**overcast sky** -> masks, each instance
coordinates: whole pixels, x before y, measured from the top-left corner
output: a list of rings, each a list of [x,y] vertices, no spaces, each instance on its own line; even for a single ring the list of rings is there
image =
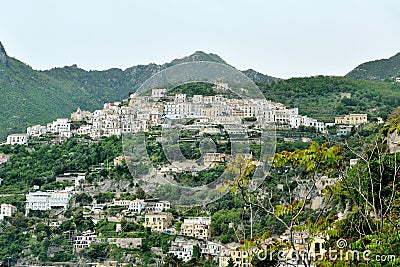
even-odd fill
[[[124,69],[128,67],[140,64],[156,63],[161,64],[193,53],[198,50],[215,53],[240,70],[251,68],[263,73],[282,78],[318,75],[343,75],[359,64],[371,60],[390,57],[400,51],[400,0],[324,0],[282,0],[278,1],[254,0],[235,1],[231,0],[158,0],[108,0],[13,0],[2,1],[0,15],[0,39],[9,55],[21,60],[36,69],[42,69],[75,64],[82,68],[100,70],[116,67]]]

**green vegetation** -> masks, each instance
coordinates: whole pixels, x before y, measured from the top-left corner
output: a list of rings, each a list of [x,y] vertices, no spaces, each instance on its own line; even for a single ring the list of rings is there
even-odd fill
[[[399,53],[387,59],[376,60],[364,63],[358,66],[347,74],[346,76],[354,79],[363,80],[383,80],[387,79],[391,80],[392,78],[400,75],[400,53]]]
[[[334,117],[351,113],[367,113],[370,119],[379,116],[385,119],[388,112],[400,105],[400,83],[363,81],[359,81],[344,77],[322,76],[305,78],[293,78],[269,84],[259,84],[260,89],[262,90],[266,98],[276,102],[280,102],[291,108],[299,108],[299,113],[326,122],[334,122]],[[341,93],[351,93],[351,99],[341,98]]]
[[[216,92],[214,88],[214,84],[203,82],[197,82],[195,83],[189,83],[178,86],[175,88],[167,92],[167,95],[172,96],[176,94],[185,94],[189,97],[192,97],[193,95],[197,95],[212,96],[216,94]],[[218,92],[219,95],[222,92]]]
[[[308,148],[294,151],[283,151],[276,154],[273,159],[274,167],[271,171],[271,175],[263,186],[264,192],[271,192],[265,201],[260,201],[259,195],[246,190],[249,175],[254,167],[248,162],[242,161],[229,166],[229,170],[236,174],[235,180],[226,183],[232,194],[242,196],[247,208],[251,203],[255,212],[262,212],[273,218],[289,232],[289,242],[282,244],[276,243],[269,247],[269,252],[285,249],[298,250],[291,233],[298,231],[306,231],[313,237],[329,237],[324,245],[325,249],[332,249],[341,250],[343,254],[356,250],[361,254],[365,251],[369,251],[368,259],[362,257],[350,259],[344,257],[338,258],[334,261],[325,253],[325,257],[317,259],[317,266],[350,266],[354,264],[358,266],[397,266],[400,261],[398,257],[400,250],[398,221],[400,217],[399,206],[400,201],[398,176],[399,168],[399,154],[388,154],[385,138],[388,132],[396,130],[398,126],[398,120],[394,119],[391,123],[381,129],[373,124],[363,127],[352,134],[342,148],[334,145],[312,143]],[[329,177],[341,177],[339,182],[325,187],[322,191],[324,195],[326,206],[317,212],[306,209],[307,197],[301,197],[295,193],[300,181],[303,186],[311,182],[311,189],[315,181],[322,175]],[[260,233],[256,238],[244,241],[243,249],[255,246],[266,237],[271,235],[264,227],[264,233]],[[287,184],[280,190],[274,189],[277,181],[275,177],[279,177],[285,180],[279,182]],[[348,158],[359,158],[359,162],[354,166],[348,166]],[[345,239],[349,244],[345,247],[338,247],[337,240]],[[260,261],[254,260],[255,266],[269,266],[267,261]],[[345,213],[345,217],[340,220],[337,216],[339,212]],[[381,256],[391,260],[380,261]],[[336,139],[333,143],[340,143],[341,139]],[[281,191],[278,196],[272,192]],[[310,266],[300,259],[300,263]],[[219,224],[224,225],[220,220]]]
[[[284,183],[282,173],[286,168],[285,179],[290,179],[299,175],[304,179],[333,168],[336,160],[324,153],[328,150],[324,136],[303,129],[295,131],[281,131],[278,140],[278,151],[287,150],[279,154],[280,166],[275,166],[261,186],[262,190],[271,193],[271,201],[277,207],[275,215],[255,205],[250,209],[246,199],[239,194],[228,194],[217,201],[204,207],[172,210],[178,227],[181,222],[177,219],[188,216],[212,216],[213,240],[223,243],[237,242],[249,239],[251,232],[255,238],[264,237],[266,233],[281,234],[287,227],[274,217],[276,216],[286,222],[291,222],[295,214],[300,213],[294,220],[293,231],[299,227],[309,227],[310,231],[328,231],[332,239],[331,246],[339,236],[354,241],[355,248],[366,244],[369,248],[376,238],[388,241],[372,249],[376,253],[383,251],[395,254],[398,238],[391,234],[396,230],[385,217],[377,224],[373,217],[364,222],[359,212],[367,203],[360,197],[352,199],[348,196],[358,196],[356,192],[342,184],[327,189],[326,193],[331,202],[327,209],[321,214],[302,206],[303,202],[293,202],[293,193],[299,185],[296,181]],[[85,217],[82,206],[89,205],[94,198],[99,203],[111,201],[117,196],[111,192],[103,192],[92,195],[85,193],[76,194],[73,199],[77,205],[65,212],[65,219],[60,227],[49,227],[44,222],[52,216],[50,212],[31,212],[27,218],[18,212],[13,218],[7,218],[11,225],[1,224],[0,259],[4,259],[10,254],[14,259],[29,254],[44,262],[70,261],[77,257],[86,261],[99,261],[105,258],[112,260],[121,260],[126,254],[140,258],[143,265],[154,264],[157,258],[151,251],[151,247],[160,247],[165,253],[176,236],[151,232],[143,227],[140,221],[121,220],[121,232],[116,232],[116,223],[102,220],[95,225],[90,218]],[[86,181],[94,184],[105,179],[116,181],[129,177],[126,166],[118,166],[108,170],[105,166],[115,157],[121,154],[121,140],[113,137],[90,143],[87,139],[73,138],[60,145],[35,145],[27,147],[19,146],[3,146],[0,151],[11,156],[10,161],[0,166],[3,183],[1,192],[18,192],[42,181],[39,185],[44,186],[53,185],[55,175],[72,170],[84,171],[88,175]],[[65,237],[65,231],[75,231],[79,234],[88,230],[95,231],[100,238],[119,237],[135,237],[143,238],[143,245],[137,249],[123,249],[103,242],[89,246],[81,251],[79,255],[73,255],[70,244]],[[344,139],[336,136],[330,136],[330,142],[345,147],[344,140],[356,151],[361,153],[379,134],[397,126],[390,125],[381,130],[381,126],[372,123],[359,128]],[[196,175],[184,173],[174,178],[183,184],[194,185],[206,184],[226,170],[221,166],[200,172]],[[370,163],[373,168],[372,177],[378,177],[379,163],[389,164],[383,168],[389,173],[393,171],[394,155],[380,159],[372,159]],[[357,181],[361,177],[368,177],[368,167],[361,163],[357,168],[349,171],[347,175],[348,182]],[[349,201],[355,205],[346,221],[337,224],[333,219],[337,212],[349,205]],[[10,203],[17,206],[19,211],[23,211],[25,198],[22,194],[15,197],[0,197],[0,203]],[[381,197],[389,200],[391,185],[390,180],[384,180],[381,194],[368,195],[370,203],[374,197]],[[178,266],[215,266],[215,263],[199,258],[195,258],[187,263],[178,262]],[[137,192],[121,193],[120,199],[146,198],[145,193],[138,188]],[[284,135],[297,138],[308,137],[317,142],[310,147],[310,142],[297,141],[288,143],[282,141]],[[362,187],[364,193],[379,190],[379,184],[367,182]],[[340,153],[343,158],[341,165],[345,168],[349,159],[355,156],[345,149]],[[123,209],[119,207],[110,207],[103,211],[109,216],[116,216]],[[149,145],[156,144],[156,132],[149,132],[147,141]],[[206,136],[213,139],[217,145],[226,137],[222,134]],[[365,235],[359,237],[359,232],[348,225],[357,225],[365,230]],[[182,132],[182,137],[191,137],[196,132]],[[172,263],[177,259],[169,255],[164,261]],[[260,148],[254,143],[251,147],[255,155]],[[398,200],[397,194],[393,204],[393,209],[397,210]],[[397,214],[391,210],[391,220],[395,220]],[[154,163],[163,159],[154,154]],[[94,170],[94,166],[102,164],[101,170]],[[377,205],[375,211],[382,213],[381,206]],[[365,229],[371,221],[373,227]],[[283,189],[278,189],[278,184],[283,184]],[[250,225],[251,212],[254,219]],[[52,177],[48,179],[38,179],[41,177]],[[30,167],[33,171],[26,174]],[[388,202],[381,202],[387,207]],[[33,177],[32,181],[25,177]],[[330,230],[336,226],[338,230]],[[331,153],[335,156],[337,151]]]
[[[0,165],[0,177],[3,181],[1,187],[1,193],[12,193],[27,192],[33,185],[46,186],[53,185],[53,188],[47,189],[61,188],[65,185],[55,183],[56,176],[65,172],[78,171],[84,172],[88,171],[90,167],[97,166],[101,163],[110,162],[117,156],[122,155],[122,144],[119,138],[114,136],[103,140],[99,142],[88,142],[85,140],[73,138],[69,140],[64,144],[49,146],[44,146],[34,145],[33,147],[19,146],[12,147],[8,145],[0,147],[0,153],[4,153],[10,155],[10,160],[5,164]],[[97,174],[93,173],[88,178],[88,179]],[[117,168],[115,172],[120,171]],[[107,175],[107,172],[102,174]]]
[[[185,186],[189,186],[194,187],[209,184],[217,179],[223,174],[224,170],[224,166],[222,164],[218,166],[213,168],[208,168],[197,173],[189,172],[178,173],[174,173],[174,180],[181,184]]]
[[[212,53],[207,53],[200,51],[196,51],[195,53],[189,56],[185,57],[181,59],[176,59],[172,61],[169,63],[165,64],[166,67],[170,67],[171,66],[188,62],[199,61],[206,61],[218,63],[227,65],[227,63],[221,58],[217,55]]]

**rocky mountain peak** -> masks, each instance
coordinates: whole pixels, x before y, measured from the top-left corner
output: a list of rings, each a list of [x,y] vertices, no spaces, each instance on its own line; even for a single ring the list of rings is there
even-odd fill
[[[7,65],[8,63],[8,58],[5,50],[4,47],[0,41],[0,64],[2,64]]]

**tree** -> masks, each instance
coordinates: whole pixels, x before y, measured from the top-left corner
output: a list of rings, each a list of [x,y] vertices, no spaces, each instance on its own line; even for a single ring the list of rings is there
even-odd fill
[[[164,264],[161,266],[166,267],[181,267],[183,264],[183,260],[178,258],[176,255],[169,253],[164,259]]]
[[[359,152],[346,143],[346,148],[359,160],[355,166],[347,166],[343,165],[340,169],[342,180],[328,191],[328,196],[334,198],[344,215],[342,219],[327,222],[328,229],[325,231],[331,235],[327,245],[333,247],[339,238],[353,241],[344,248],[361,251],[369,250],[369,260],[361,259],[360,266],[397,266],[400,262],[397,258],[384,262],[378,261],[376,256],[387,255],[398,255],[400,248],[400,230],[398,222],[400,218],[400,190],[398,178],[400,169],[398,161],[399,153],[389,154],[387,143],[391,141],[386,139],[388,132],[398,129],[399,124],[395,119],[389,124],[383,127],[376,139],[367,145],[364,151]],[[329,262],[325,260],[318,262],[318,266],[329,266]],[[340,260],[335,263],[339,266],[347,264],[345,260]]]
[[[266,214],[272,216],[284,226],[289,235],[289,245],[292,250],[297,251],[294,240],[294,232],[301,229],[301,217],[304,213],[307,205],[308,205],[317,182],[325,175],[332,176],[339,166],[339,163],[342,158],[339,154],[342,148],[335,146],[329,147],[327,143],[320,145],[312,142],[308,149],[298,150],[291,152],[285,151],[275,154],[272,159],[274,168],[278,168],[286,183],[289,198],[287,202],[283,204],[278,204],[280,199],[276,199],[272,191],[250,190],[250,181],[252,173],[256,168],[252,159],[246,160],[240,157],[229,164],[227,168],[234,176],[233,180],[224,182],[225,188],[229,189],[231,193],[237,193],[241,195],[244,201],[251,210],[253,206]],[[293,182],[302,187],[305,192],[302,196],[298,194],[293,194],[291,184]],[[300,259],[301,263],[307,266],[311,265],[307,259]],[[246,246],[257,245],[257,241],[252,240]]]
[[[233,259],[231,257],[228,261],[228,263],[227,267],[235,267],[235,264]]]
[[[75,199],[76,203],[80,203],[82,205],[90,205],[92,203],[93,199],[89,194],[85,193],[83,193],[75,195]]]
[[[83,213],[83,211],[80,211],[74,216],[73,221],[75,225],[77,230],[80,232],[82,232],[90,229],[91,230],[93,229],[94,225],[93,221],[89,218],[84,218]]]
[[[92,260],[103,260],[107,259],[109,252],[109,245],[105,243],[100,243],[102,244],[93,244],[91,245],[83,251],[83,255],[84,255]]]

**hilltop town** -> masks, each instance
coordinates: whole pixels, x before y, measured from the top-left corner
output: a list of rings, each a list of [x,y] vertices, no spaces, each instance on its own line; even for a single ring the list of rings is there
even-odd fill
[[[59,118],[45,125],[35,125],[27,128],[26,133],[8,135],[6,144],[27,144],[30,138],[38,138],[49,135],[58,136],[60,141],[76,136],[86,135],[93,139],[101,137],[118,136],[128,133],[133,133],[141,131],[147,132],[154,126],[168,127],[168,121],[183,119],[197,119],[195,125],[185,127],[190,128],[202,129],[206,133],[218,132],[216,125],[224,125],[228,133],[236,133],[245,131],[245,122],[254,122],[255,127],[264,127],[271,125],[279,129],[296,129],[302,126],[315,128],[315,130],[324,133],[326,126],[339,125],[346,125],[351,127],[344,127],[345,131],[338,131],[339,134],[344,134],[353,126],[367,123],[367,114],[350,114],[343,117],[336,117],[334,123],[324,123],[300,114],[298,108],[288,108],[281,104],[262,99],[248,99],[230,98],[224,95],[195,95],[189,97],[185,94],[166,95],[167,89],[153,89],[150,96],[138,96],[134,94],[122,102],[105,103],[103,109],[91,112],[79,109],[72,113],[70,118]],[[229,84],[216,83],[216,89],[225,88],[229,91]],[[341,97],[350,98],[351,94],[341,94]]]

